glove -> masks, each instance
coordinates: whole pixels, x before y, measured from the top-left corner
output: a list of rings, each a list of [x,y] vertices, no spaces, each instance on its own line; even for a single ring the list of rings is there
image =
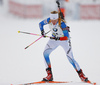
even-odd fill
[[[66,30],[68,30],[69,33],[70,31],[70,27],[68,26],[67,25]]]
[[[60,40],[60,37],[50,37],[50,39],[59,40]]]
[[[45,37],[46,37],[44,30],[42,30],[41,33],[42,36]]]

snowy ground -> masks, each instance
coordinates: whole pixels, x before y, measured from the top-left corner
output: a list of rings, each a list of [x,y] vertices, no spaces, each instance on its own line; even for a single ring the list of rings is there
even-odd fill
[[[45,38],[40,39],[39,41],[35,43],[26,50],[24,48],[28,45],[30,44],[38,38],[38,36],[27,35],[23,34],[18,34],[17,32],[18,30],[23,31],[35,33],[40,34],[40,29],[39,31],[38,23],[43,19],[23,19],[16,17],[10,15],[2,12],[2,8],[0,6],[0,85],[9,85],[13,84],[15,85],[20,83],[24,83],[38,81],[42,79],[42,78],[46,76],[45,67],[42,54],[45,46],[48,40],[48,38],[44,39]],[[70,27],[71,27],[71,34],[70,32],[71,38],[73,51],[75,58],[84,72],[87,77],[92,81],[97,82],[97,85],[100,85],[100,39],[100,21],[97,20],[93,21],[82,21],[84,20],[76,21],[70,21],[68,20],[67,22]],[[64,50],[60,47],[58,47],[50,56],[54,78],[54,80],[65,81],[71,81],[80,82],[80,80],[75,71],[71,65],[68,61],[65,55]],[[88,85],[90,84],[78,83],[68,83],[70,84],[66,84],[67,85]],[[45,26],[45,30],[48,31],[48,26]],[[58,85],[60,84],[54,84],[52,85]],[[61,84],[59,85],[64,85],[66,85],[65,84]]]

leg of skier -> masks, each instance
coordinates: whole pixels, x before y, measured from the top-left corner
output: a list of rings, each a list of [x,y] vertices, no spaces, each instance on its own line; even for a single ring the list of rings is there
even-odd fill
[[[82,81],[86,82],[90,82],[87,77],[86,78],[82,70],[79,65],[74,58],[73,55],[71,47],[71,43],[70,40],[68,40],[66,41],[62,44],[62,46],[64,49],[66,53],[67,57],[69,61],[75,69],[79,76]]]
[[[46,46],[43,54],[44,56],[44,60],[46,67],[47,77],[43,78],[43,81],[52,81],[53,80],[53,76],[52,73],[50,60],[49,56],[51,52],[55,49],[56,49],[57,45],[57,43],[53,40],[49,40],[49,41]]]

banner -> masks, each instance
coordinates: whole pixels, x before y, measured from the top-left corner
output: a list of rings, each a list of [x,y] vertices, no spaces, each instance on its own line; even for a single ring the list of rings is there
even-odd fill
[[[41,18],[42,16],[42,5],[37,4],[36,6],[36,4],[34,5],[30,4],[32,5],[27,4],[29,5],[23,4],[9,0],[9,12],[13,13],[15,15],[25,18]]]
[[[100,5],[95,5],[97,4],[93,5],[80,5],[80,19],[100,19]]]

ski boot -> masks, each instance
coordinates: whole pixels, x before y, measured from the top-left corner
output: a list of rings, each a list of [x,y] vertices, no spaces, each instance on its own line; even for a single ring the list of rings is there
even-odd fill
[[[51,68],[47,68],[46,70],[47,74],[47,77],[43,78],[42,82],[43,81],[53,81],[53,77],[52,73]]]
[[[78,72],[77,70],[77,72],[81,80],[84,82],[90,83],[90,82],[87,77],[86,78],[81,68]]]

